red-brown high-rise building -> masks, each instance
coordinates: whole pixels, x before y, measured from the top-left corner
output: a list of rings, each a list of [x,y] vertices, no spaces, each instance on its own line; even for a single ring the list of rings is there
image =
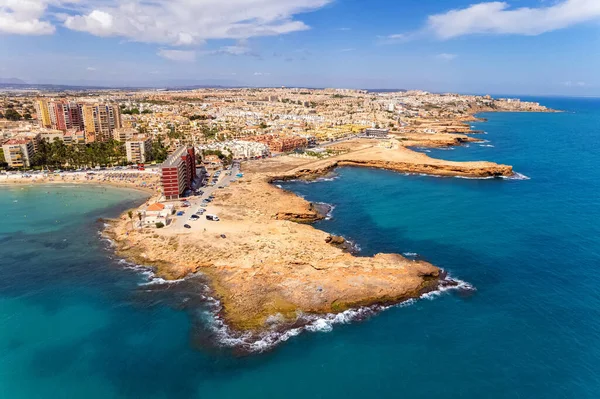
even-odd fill
[[[196,176],[196,164],[195,151],[193,147],[186,147],[184,146],[179,148],[172,154],[165,161],[161,166],[161,181],[163,188],[163,193],[166,199],[177,199],[188,189],[192,189],[192,184]]]
[[[55,129],[65,131],[67,130],[68,125],[70,125],[70,116],[68,108],[68,104],[64,103],[60,101],[50,102],[50,116],[52,123],[52,128]]]

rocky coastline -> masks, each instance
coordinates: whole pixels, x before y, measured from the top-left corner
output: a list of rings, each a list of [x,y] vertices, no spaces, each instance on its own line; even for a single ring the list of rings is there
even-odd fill
[[[166,229],[133,229],[126,215],[110,223],[105,233],[115,244],[116,254],[133,262],[153,267],[160,278],[175,280],[200,272],[207,277],[212,292],[222,305],[221,318],[231,329],[257,334],[273,327],[269,321],[275,317],[284,325],[292,325],[300,320],[301,316],[337,313],[357,307],[399,303],[451,284],[443,270],[425,261],[408,259],[398,254],[378,254],[372,257],[355,256],[341,237],[334,237],[309,225],[325,217],[319,207],[272,184],[278,180],[311,179],[325,176],[338,166],[349,166],[378,168],[407,173],[420,173],[441,176],[480,177],[511,176],[513,172],[511,167],[487,162],[451,162],[434,159],[406,148],[384,149],[374,146],[371,141],[358,140],[347,144],[353,151],[323,160],[307,160],[290,157],[278,157],[245,165],[245,177],[228,188],[219,191],[214,204],[221,220],[218,225],[211,225],[211,230],[179,232]]]

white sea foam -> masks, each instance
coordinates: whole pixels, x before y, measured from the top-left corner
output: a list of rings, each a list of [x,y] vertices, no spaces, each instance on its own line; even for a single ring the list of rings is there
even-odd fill
[[[513,176],[503,177],[507,180],[530,180],[531,178],[523,174],[516,172],[515,172]]]
[[[496,146],[489,144],[481,144],[478,146],[483,147],[492,148]]]
[[[472,291],[476,291],[475,287],[469,283],[459,279],[452,278],[447,279],[455,284],[449,285],[442,285],[436,290],[421,295],[420,299],[425,299],[432,300],[440,296],[446,292],[454,290]]]
[[[328,203],[322,202],[316,202],[316,204],[324,206],[327,206],[328,210],[327,214],[326,215],[325,220],[331,220],[333,217],[333,212],[336,207],[333,205]]]
[[[282,186],[278,184],[275,185],[275,186],[280,189],[282,189]]]
[[[352,253],[357,253],[362,251],[362,249],[359,244],[352,240],[346,240],[346,241],[349,245],[349,251]]]
[[[453,176],[453,178],[461,179],[474,180],[489,180],[494,179],[497,177],[491,176],[480,177],[470,176]]]
[[[328,176],[315,179],[314,182],[330,182],[339,179],[339,176],[337,175],[328,175]]]
[[[331,205],[330,204],[330,209],[326,216],[326,219],[324,220],[331,220],[333,217],[333,212],[335,208],[335,206]]]
[[[418,256],[418,254],[414,252],[407,252],[403,253],[404,256],[409,257],[414,257]]]

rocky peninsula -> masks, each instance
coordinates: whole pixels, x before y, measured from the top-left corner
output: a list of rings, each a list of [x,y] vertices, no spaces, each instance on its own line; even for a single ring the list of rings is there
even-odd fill
[[[302,314],[337,313],[357,306],[397,303],[436,289],[444,283],[445,272],[430,263],[407,259],[397,254],[378,254],[370,258],[352,255],[342,244],[343,240],[313,227],[309,224],[324,217],[313,204],[272,184],[278,179],[311,179],[324,175],[339,166],[375,167],[406,173],[421,173],[442,176],[487,177],[510,176],[513,172],[511,167],[488,162],[453,162],[434,159],[400,145],[384,148],[374,140],[352,140],[332,147],[340,154],[324,159],[311,159],[289,156],[282,156],[244,164],[244,178],[217,193],[213,208],[222,221],[208,225],[203,230],[145,229],[132,229],[126,214],[112,223],[105,233],[115,241],[118,255],[137,263],[154,267],[158,276],[171,280],[183,278],[194,273],[201,273],[209,278],[211,289],[223,306],[222,316],[227,324],[237,330],[256,332],[271,328],[273,317],[281,323],[294,324]],[[438,146],[440,139],[412,137],[410,144]]]

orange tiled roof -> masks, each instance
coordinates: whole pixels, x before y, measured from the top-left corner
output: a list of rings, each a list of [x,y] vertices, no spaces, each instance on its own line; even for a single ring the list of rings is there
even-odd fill
[[[164,210],[165,206],[163,204],[157,203],[155,203],[151,205],[147,208],[147,211],[160,211]]]

